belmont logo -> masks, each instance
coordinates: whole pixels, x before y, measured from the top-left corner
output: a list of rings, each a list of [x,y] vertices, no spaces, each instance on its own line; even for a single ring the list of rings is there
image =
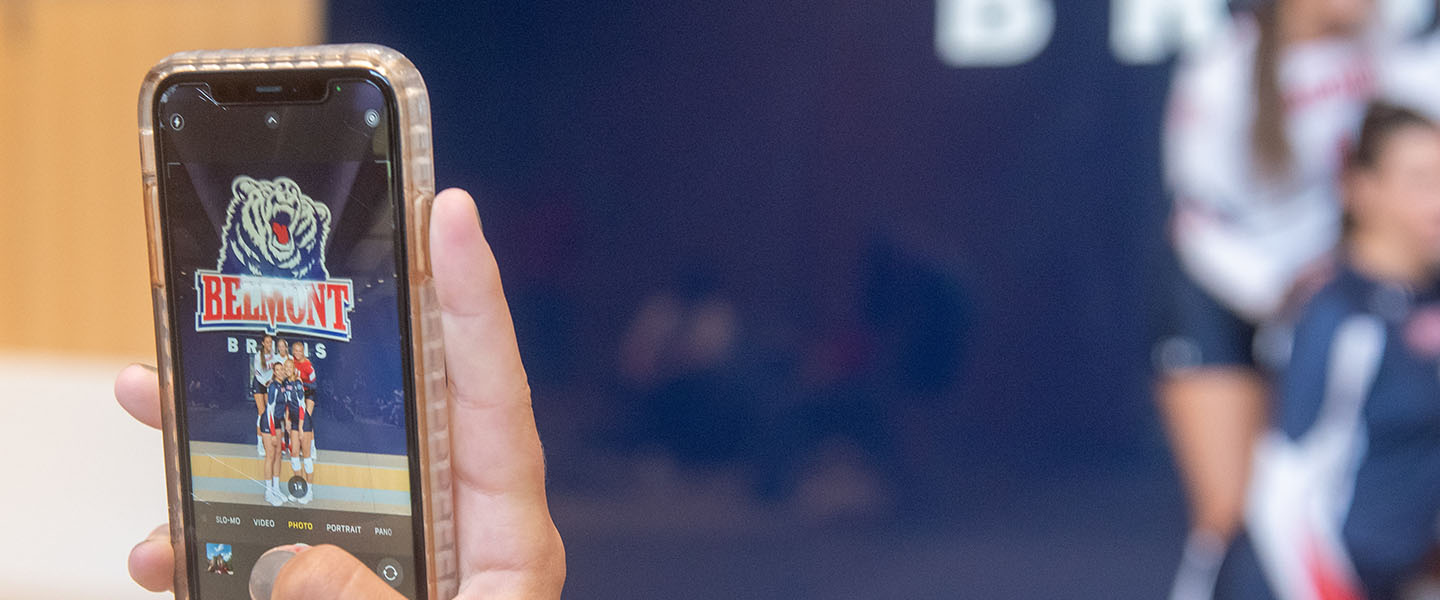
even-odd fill
[[[324,252],[332,221],[329,208],[305,195],[294,181],[284,176],[265,181],[242,175],[235,178],[223,233],[221,254],[215,271],[197,269],[195,282],[197,295],[196,331],[231,330],[296,333],[344,341],[351,339],[349,316],[354,300],[351,280],[329,278]]]
[[[262,330],[268,333],[291,332],[345,341],[350,340],[349,312],[352,306],[352,286],[349,280],[335,280],[320,282],[285,280],[231,275],[199,270],[196,274],[196,286],[201,298],[196,318],[196,330]]]

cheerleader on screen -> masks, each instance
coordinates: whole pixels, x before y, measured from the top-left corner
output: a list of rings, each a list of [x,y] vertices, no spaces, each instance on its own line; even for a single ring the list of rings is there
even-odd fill
[[[293,473],[303,478],[307,483],[307,492],[296,501],[307,505],[313,498],[313,487],[315,452],[313,416],[315,409],[315,388],[316,376],[313,364],[308,358],[305,345],[298,341],[293,343],[291,354],[292,358],[290,373],[291,391],[291,430],[295,433],[298,452],[292,451],[290,460]]]
[[[265,451],[262,461],[266,500],[275,507],[283,504],[287,495],[280,483],[279,478],[281,458],[280,441],[283,434],[285,417],[283,400],[285,396],[284,383],[287,371],[284,362],[274,366],[271,381],[267,387],[266,406],[261,416],[261,429]]]
[[[273,357],[274,339],[269,335],[265,335],[261,340],[259,349],[252,359],[251,370],[251,393],[257,409],[256,430],[258,456],[266,457],[266,447],[262,430],[262,422],[264,418],[267,404],[268,386],[273,378]]]
[[[283,338],[274,339],[275,345],[271,361],[275,368],[279,368],[290,360],[290,347]],[[282,419],[282,430],[276,434],[279,436],[279,445],[281,454],[288,454],[290,450],[290,433],[288,420]],[[279,404],[283,412],[284,402],[279,400]]]

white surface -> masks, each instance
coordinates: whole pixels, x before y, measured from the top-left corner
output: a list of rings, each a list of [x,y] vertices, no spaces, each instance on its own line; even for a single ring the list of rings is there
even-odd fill
[[[166,518],[163,454],[159,433],[134,421],[113,399],[112,382],[124,363],[88,359],[40,358],[0,353],[0,406],[4,407],[5,434],[0,437],[0,482],[0,596],[17,599],[46,598],[104,599],[155,598],[167,596],[149,593],[130,582],[126,566],[129,549]]]

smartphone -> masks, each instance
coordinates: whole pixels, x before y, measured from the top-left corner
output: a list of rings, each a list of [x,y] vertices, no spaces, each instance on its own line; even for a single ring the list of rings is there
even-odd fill
[[[163,60],[145,78],[140,100],[140,127],[158,354],[177,598],[208,600],[251,597],[249,571],[263,552],[282,544],[335,544],[351,552],[407,598],[450,598],[456,586],[443,363],[426,250],[426,231],[433,190],[428,104],[424,85],[416,69],[396,51],[372,44],[182,53]]]

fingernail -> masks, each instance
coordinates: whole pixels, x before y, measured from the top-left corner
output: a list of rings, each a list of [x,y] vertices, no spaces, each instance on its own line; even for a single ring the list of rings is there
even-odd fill
[[[252,600],[269,600],[275,581],[284,565],[298,553],[294,546],[284,546],[267,551],[256,562],[252,569],[249,581],[250,596]]]
[[[160,539],[148,538],[139,542],[132,547],[128,555],[132,561],[137,554],[150,552],[149,548],[153,546],[158,547],[164,545]]]
[[[137,543],[132,547],[131,553],[133,553],[138,549],[144,546],[154,543],[159,543],[163,541],[157,538],[152,537],[144,539]]]

